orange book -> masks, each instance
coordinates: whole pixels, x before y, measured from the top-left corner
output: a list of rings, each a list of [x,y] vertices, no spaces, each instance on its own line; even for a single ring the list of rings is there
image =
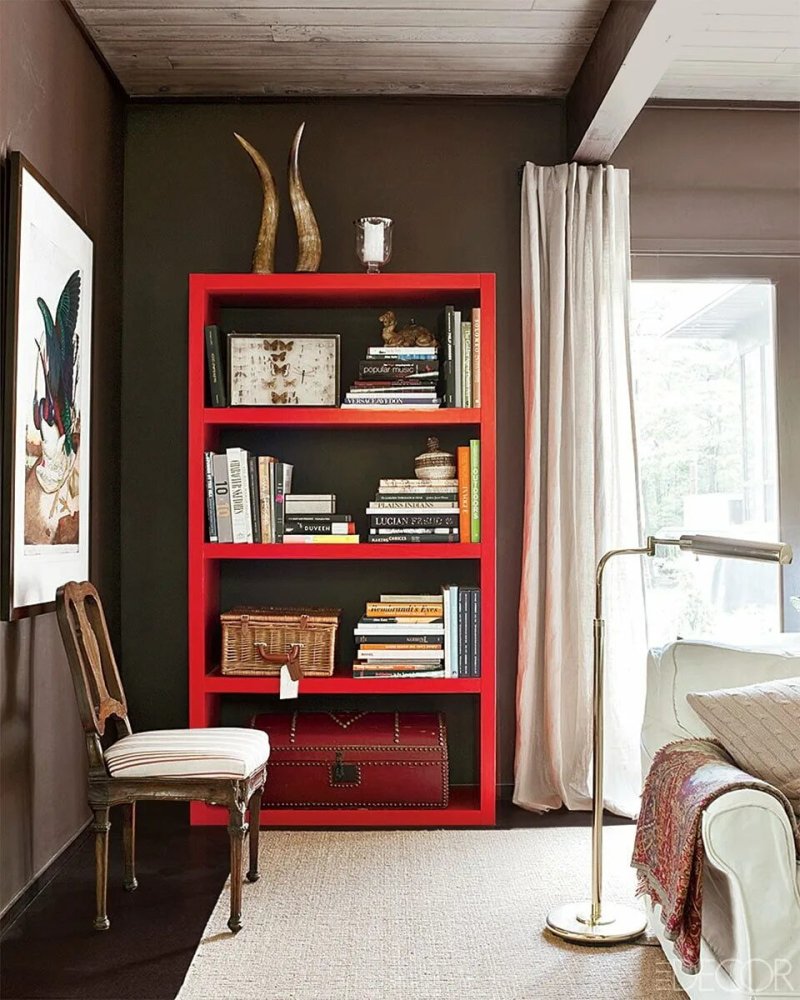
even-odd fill
[[[465,446],[457,448],[457,467],[459,510],[459,542],[469,542],[471,537],[470,520],[470,448]]]

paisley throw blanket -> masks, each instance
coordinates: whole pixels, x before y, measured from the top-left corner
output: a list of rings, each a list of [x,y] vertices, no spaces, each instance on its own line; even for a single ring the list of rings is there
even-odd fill
[[[661,905],[666,937],[670,939],[686,973],[697,974],[700,961],[704,851],[701,826],[703,810],[722,793],[739,788],[757,788],[772,794],[782,802],[790,818],[799,850],[800,835],[790,804],[777,789],[738,768],[720,744],[715,740],[691,739],[668,744],[657,752],[646,780],[637,827],[632,865],[638,872],[638,895],[647,894],[653,902]]]

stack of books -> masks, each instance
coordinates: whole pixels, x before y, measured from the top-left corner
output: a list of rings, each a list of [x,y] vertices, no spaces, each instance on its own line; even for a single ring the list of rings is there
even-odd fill
[[[353,384],[345,396],[343,407],[356,408],[395,408],[427,410],[440,408],[442,401],[437,387],[440,373],[437,347],[369,347],[367,359],[359,362],[359,378]]]
[[[353,630],[358,654],[353,666],[353,676],[363,678],[398,677],[478,678],[481,674],[480,643],[481,639],[480,591],[478,587],[446,585],[440,595],[382,595],[378,602],[368,602],[365,613]]]
[[[283,543],[340,543],[358,544],[360,539],[351,515],[336,513],[336,494],[296,494],[288,493],[284,498]]]
[[[481,345],[481,333],[480,308],[473,308],[469,314],[463,314],[453,306],[446,306],[443,319],[444,389],[444,406],[449,407],[479,407],[481,398],[480,367]]]
[[[336,496],[331,494],[300,495],[291,493],[293,466],[270,456],[256,456],[241,448],[228,448],[224,454],[205,453],[205,486],[207,531],[208,541],[221,543],[332,542],[358,543],[359,539],[351,515],[336,514]]]
[[[376,496],[366,509],[369,522],[369,541],[375,543],[389,543],[426,542],[439,543],[459,541],[460,510],[457,480],[381,479]]]
[[[445,677],[445,632],[442,595],[395,595],[385,594],[376,602],[368,602],[363,616],[356,626],[354,632],[357,649],[357,657],[353,665],[353,676],[361,678],[392,677]]]

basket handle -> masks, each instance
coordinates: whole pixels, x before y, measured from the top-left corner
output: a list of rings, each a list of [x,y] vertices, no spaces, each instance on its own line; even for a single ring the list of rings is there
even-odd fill
[[[301,676],[301,670],[299,660],[302,644],[294,643],[290,645],[285,653],[269,653],[265,651],[266,643],[260,642],[256,642],[255,647],[262,660],[268,664],[280,666],[287,666],[290,676],[293,681],[298,681]]]

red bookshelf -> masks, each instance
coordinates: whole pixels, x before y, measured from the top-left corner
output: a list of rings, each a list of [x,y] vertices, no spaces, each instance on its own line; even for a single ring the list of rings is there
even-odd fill
[[[219,615],[228,605],[226,587],[245,587],[259,572],[299,572],[307,560],[324,563],[307,573],[307,604],[321,603],[313,592],[323,574],[346,572],[349,564],[364,561],[357,573],[381,570],[389,587],[393,567],[424,565],[425,576],[448,583],[448,564],[481,586],[482,674],[480,678],[354,679],[347,664],[337,667],[332,677],[303,679],[299,707],[303,710],[303,698],[381,696],[390,710],[395,696],[457,696],[473,700],[475,785],[453,785],[447,809],[263,809],[262,826],[329,827],[489,826],[495,823],[496,722],[495,691],[495,279],[493,274],[286,274],[282,275],[194,274],[189,278],[188,551],[189,722],[194,727],[218,725],[226,698],[264,699],[265,707],[277,707],[278,678],[224,677],[218,669]],[[422,444],[426,428],[457,436],[462,445],[472,436],[481,439],[481,542],[477,544],[242,545],[206,543],[203,452],[221,449],[239,434],[291,435],[295,448],[322,435],[332,450],[342,438],[374,432],[383,449],[393,435],[411,435]],[[210,322],[230,330],[224,310],[275,310],[285,316],[287,310],[359,310],[390,306],[402,309],[441,310],[447,304],[481,307],[481,408],[429,411],[384,411],[325,408],[215,408],[207,407],[204,328]],[[225,810],[193,802],[190,813],[192,824],[226,824]],[[365,503],[376,484],[371,481],[364,486]],[[341,328],[343,360],[348,330]],[[231,583],[226,574],[245,573]],[[343,365],[342,384],[349,376]]]

